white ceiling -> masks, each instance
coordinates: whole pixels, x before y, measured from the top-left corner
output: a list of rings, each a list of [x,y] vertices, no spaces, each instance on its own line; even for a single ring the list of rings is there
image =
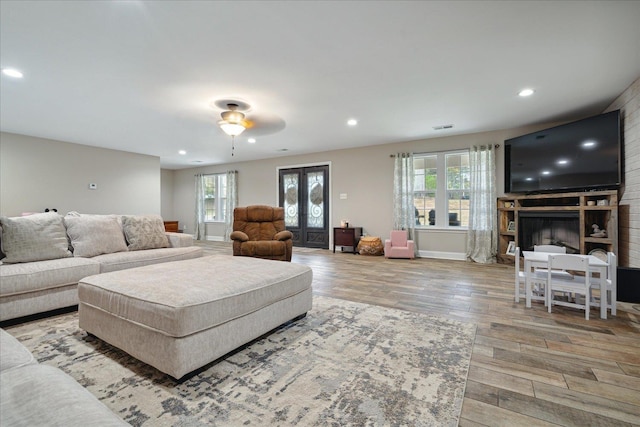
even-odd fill
[[[159,156],[162,167],[173,169],[510,128],[529,124],[574,119],[601,112],[640,75],[640,1],[583,1],[553,2],[319,1],[215,1],[4,1],[0,2],[0,66],[19,68],[26,76],[18,81],[2,75],[0,122],[3,131]],[[251,104],[251,114],[266,123],[246,131],[236,141],[235,157],[231,158],[231,140],[217,126],[220,110],[209,105],[212,101],[235,97]],[[537,90],[531,98],[519,98],[516,93],[525,86]],[[346,127],[347,118],[359,119],[358,127]],[[454,129],[434,131],[433,126],[453,124]],[[248,137],[256,137],[257,144],[247,144]]]

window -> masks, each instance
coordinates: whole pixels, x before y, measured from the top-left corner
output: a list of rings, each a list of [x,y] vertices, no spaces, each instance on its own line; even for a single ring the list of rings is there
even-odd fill
[[[227,191],[227,183],[226,174],[213,174],[204,176],[204,199],[205,221],[210,222],[224,222],[226,217],[225,207],[225,203]]]
[[[437,186],[437,155],[419,156],[414,155],[414,202],[416,213],[416,225],[435,225],[436,200]]]
[[[453,151],[432,154],[414,155],[414,201],[417,226],[460,227],[467,227],[469,222],[469,196],[470,182],[469,159],[468,151]]]

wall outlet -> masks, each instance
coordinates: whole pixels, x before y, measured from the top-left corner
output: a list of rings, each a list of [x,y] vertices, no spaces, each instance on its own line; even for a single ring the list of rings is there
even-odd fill
[[[98,188],[96,183],[89,183],[88,189],[89,188],[91,190],[96,190]]]

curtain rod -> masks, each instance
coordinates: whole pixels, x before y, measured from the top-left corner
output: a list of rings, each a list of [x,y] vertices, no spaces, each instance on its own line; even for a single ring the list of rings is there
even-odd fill
[[[421,152],[413,153],[414,155],[418,155],[429,154],[445,152],[456,151],[461,151],[465,149],[463,148],[462,148],[458,150],[455,149],[451,150],[441,150],[437,151]],[[394,158],[397,156],[394,154],[390,154],[389,158]],[[500,147],[500,144],[495,144],[494,147],[496,149]],[[487,146],[485,145],[479,145],[482,146]]]
[[[198,174],[194,174],[194,176],[214,175],[218,174],[230,173],[240,173],[236,170],[228,170],[230,171],[220,172],[202,173]]]

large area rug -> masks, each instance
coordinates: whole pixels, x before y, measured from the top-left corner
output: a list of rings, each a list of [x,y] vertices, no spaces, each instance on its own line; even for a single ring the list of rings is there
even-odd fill
[[[31,350],[40,363],[57,366],[69,374],[127,422],[136,426],[262,426],[266,425],[335,426],[455,426],[458,422],[476,327],[472,324],[449,320],[439,316],[419,314],[330,298],[315,296],[313,309],[305,318],[284,325],[271,334],[208,366],[180,383],[79,329],[77,313],[65,314],[12,327],[7,330]]]

